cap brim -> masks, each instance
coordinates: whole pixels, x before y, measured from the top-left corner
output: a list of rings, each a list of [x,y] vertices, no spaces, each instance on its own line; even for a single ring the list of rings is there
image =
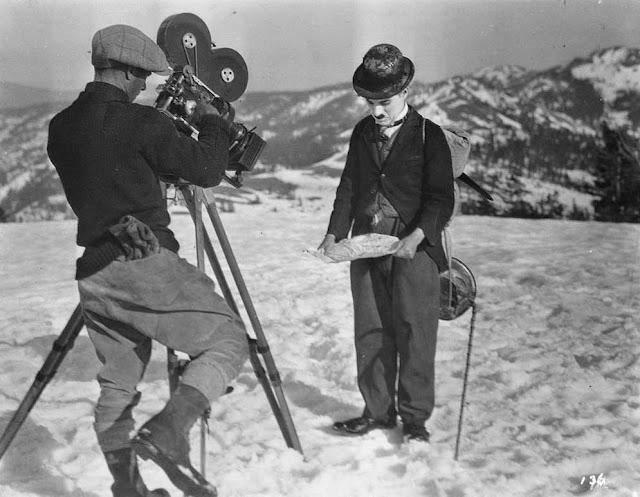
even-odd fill
[[[152,71],[152,72],[161,76],[166,76],[171,74],[172,72],[171,68],[168,67],[162,70],[160,70]]]

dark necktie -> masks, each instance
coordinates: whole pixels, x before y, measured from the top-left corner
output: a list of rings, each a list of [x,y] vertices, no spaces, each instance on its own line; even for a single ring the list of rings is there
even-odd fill
[[[402,118],[397,120],[389,125],[377,125],[377,141],[382,144],[385,144],[390,138],[383,132],[387,129],[393,128],[404,123],[407,118],[408,113]]]

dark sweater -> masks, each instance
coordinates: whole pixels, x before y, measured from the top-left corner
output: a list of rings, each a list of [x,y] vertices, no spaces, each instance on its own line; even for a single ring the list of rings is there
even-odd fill
[[[159,180],[160,175],[177,176],[197,185],[207,187],[218,185],[228,164],[229,124],[218,116],[206,115],[199,124],[199,137],[197,141],[177,131],[171,119],[152,107],[129,103],[126,94],[114,85],[92,81],[72,104],[54,117],[49,126],[48,154],[60,177],[67,198],[78,219],[77,244],[87,248],[77,263],[76,279],[81,279],[101,269],[123,253],[116,241],[108,232],[108,227],[117,223],[124,215],[131,215],[148,225],[155,233],[163,247],[177,252],[179,245],[168,226],[170,221]]]

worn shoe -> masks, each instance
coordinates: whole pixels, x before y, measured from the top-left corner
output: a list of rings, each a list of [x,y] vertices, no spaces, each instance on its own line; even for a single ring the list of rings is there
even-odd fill
[[[413,424],[408,423],[403,425],[403,438],[404,442],[415,441],[423,442],[428,443],[430,439],[430,435],[423,425]]]
[[[375,429],[393,429],[396,425],[396,419],[377,420],[364,416],[358,417],[334,423],[333,428],[334,430],[344,434],[355,435],[363,435]]]
[[[149,491],[146,486],[140,475],[135,454],[131,448],[124,448],[113,451],[105,452],[105,457],[109,470],[114,478],[114,482],[111,487],[113,497],[171,497],[167,490],[161,488]]]

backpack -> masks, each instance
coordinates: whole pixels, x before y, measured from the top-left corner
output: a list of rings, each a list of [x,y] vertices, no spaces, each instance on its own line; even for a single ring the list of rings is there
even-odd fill
[[[470,140],[470,136],[464,131],[458,128],[452,127],[447,128],[442,128],[450,150],[452,162],[452,167],[454,180],[454,206],[452,214],[448,222],[449,225],[453,219],[458,213],[460,209],[460,190],[458,180],[463,173],[469,157],[471,145]]]
[[[463,172],[468,161],[471,147],[470,135],[462,129],[452,126],[450,127],[441,127],[445,136],[451,154],[454,183],[454,207],[450,218],[447,224],[448,226],[460,209],[460,193],[459,184],[463,183],[477,191],[484,198],[490,201],[494,200],[490,194]],[[423,120],[423,147],[426,143],[426,120]]]
[[[488,200],[492,200],[492,196],[465,174],[464,170],[468,160],[471,146],[469,134],[459,128],[451,127],[442,127],[451,154],[454,183],[454,207],[443,233],[444,245],[448,268],[440,273],[440,293],[439,320],[452,320],[464,314],[468,309],[472,307],[472,330],[476,310],[475,301],[477,290],[475,278],[470,268],[459,259],[452,256],[450,235],[447,229],[460,207],[460,196],[459,183],[464,183],[473,188]],[[426,119],[423,123],[423,147],[426,143]]]

